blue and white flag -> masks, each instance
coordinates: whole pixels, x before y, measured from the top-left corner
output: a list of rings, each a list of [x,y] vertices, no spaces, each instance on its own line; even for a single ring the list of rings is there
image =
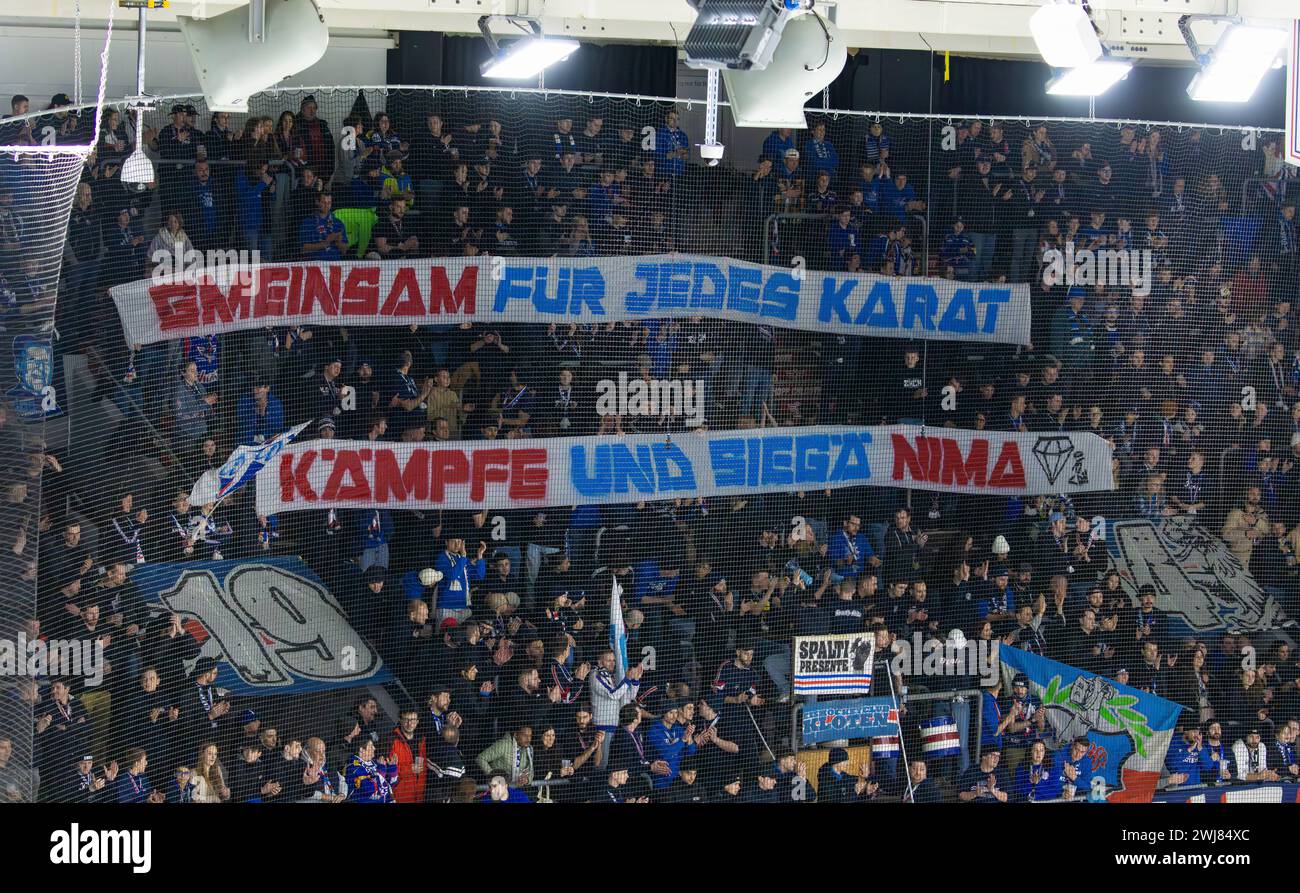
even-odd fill
[[[1182,707],[1176,703],[1090,672],[1004,645],[998,649],[1004,679],[1008,681],[1020,673],[1027,677],[1029,691],[1041,699],[1047,720],[1047,745],[1053,749],[1068,748],[1071,741],[1083,737],[1089,742],[1086,770],[1077,783],[1080,792],[1104,790],[1108,802],[1151,802]]]
[[[621,603],[622,588],[614,575],[611,592],[609,628],[610,646],[616,657],[615,680],[621,680],[625,677],[628,668],[627,649],[627,635]]]
[[[219,503],[256,476],[258,471],[276,459],[286,446],[294,440],[311,422],[307,422],[288,430],[259,445],[243,445],[236,447],[224,464],[217,470],[204,472],[192,488],[189,498],[191,505],[202,506],[211,503]]]
[[[899,732],[897,707],[890,696],[837,701],[825,701],[803,705],[801,719],[803,744],[807,744],[842,739],[874,738],[883,736],[894,737],[895,756]],[[873,747],[873,756],[877,755]]]

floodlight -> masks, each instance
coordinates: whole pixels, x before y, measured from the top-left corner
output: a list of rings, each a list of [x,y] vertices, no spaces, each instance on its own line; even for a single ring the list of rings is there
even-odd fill
[[[1130,61],[1106,58],[1062,72],[1047,83],[1046,92],[1053,95],[1076,96],[1097,96],[1102,94],[1120,80],[1127,76],[1133,66]]]
[[[1068,3],[1050,3],[1036,10],[1030,20],[1030,29],[1037,48],[1046,63],[1053,68],[1078,68],[1097,61],[1103,54],[1103,49],[1088,13],[1080,6]]]
[[[484,16],[479,19],[479,27],[493,55],[480,67],[482,75],[489,78],[521,80],[535,78],[548,67],[566,59],[579,48],[579,43],[573,39],[545,37],[537,20],[518,16]],[[488,27],[488,23],[495,18],[502,18],[531,33],[505,46],[500,46]]]
[[[1202,60],[1202,69],[1194,77],[1188,88],[1188,94],[1194,101],[1245,102],[1251,98],[1266,73],[1274,67],[1274,63],[1288,44],[1289,34],[1286,30],[1232,23],[1222,34],[1213,50],[1208,55],[1208,62]]]

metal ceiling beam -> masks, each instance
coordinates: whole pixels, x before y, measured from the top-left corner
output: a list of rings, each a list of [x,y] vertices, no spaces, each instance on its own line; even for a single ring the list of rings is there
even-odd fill
[[[317,0],[331,29],[426,30],[477,36],[477,18],[484,13],[540,15],[546,32],[581,39],[681,44],[694,18],[694,9],[684,0],[660,0],[651,4],[617,0],[405,0]],[[838,26],[850,47],[920,49],[1009,57],[1037,58],[1027,21],[1042,0],[841,0],[835,3]],[[1232,13],[1248,19],[1283,21],[1295,14],[1296,0],[1091,0],[1090,5],[1105,40],[1115,53],[1154,61],[1192,63],[1177,27],[1178,15]],[[170,9],[150,12],[151,24],[173,22],[177,15],[201,14],[211,16],[249,5],[250,0],[174,0]],[[74,0],[5,7],[0,24],[31,24],[33,18],[72,19]]]

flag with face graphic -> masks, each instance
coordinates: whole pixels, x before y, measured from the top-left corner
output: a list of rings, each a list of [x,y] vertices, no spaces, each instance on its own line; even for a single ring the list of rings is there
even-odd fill
[[[1077,781],[1078,792],[1101,791],[1110,802],[1151,802],[1182,706],[1176,703],[1068,665],[1003,645],[998,650],[1006,689],[1019,673],[1027,677],[1029,690],[1041,699],[1047,720],[1047,745],[1064,753],[1072,741],[1083,736],[1089,742],[1088,761],[1091,768],[1088,776]]]

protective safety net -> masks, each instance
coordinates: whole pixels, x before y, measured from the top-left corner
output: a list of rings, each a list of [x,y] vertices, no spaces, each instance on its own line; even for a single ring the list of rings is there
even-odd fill
[[[1201,797],[1274,795],[1300,724],[1300,664],[1288,646],[1300,535],[1300,345],[1293,316],[1298,240],[1275,132],[1070,121],[967,121],[810,111],[808,132],[732,133],[723,164],[700,164],[701,103],[518,91],[336,88],[259,94],[246,117],[207,113],[199,98],[163,102],[137,135],[120,110],[107,110],[98,135],[67,109],[7,120],[0,211],[0,311],[16,374],[3,411],[3,634],[82,661],[7,674],[0,779],[12,798],[293,802],[303,800],[921,800]],[[137,185],[121,178],[139,139],[152,165]],[[94,141],[93,158],[38,149]]]

